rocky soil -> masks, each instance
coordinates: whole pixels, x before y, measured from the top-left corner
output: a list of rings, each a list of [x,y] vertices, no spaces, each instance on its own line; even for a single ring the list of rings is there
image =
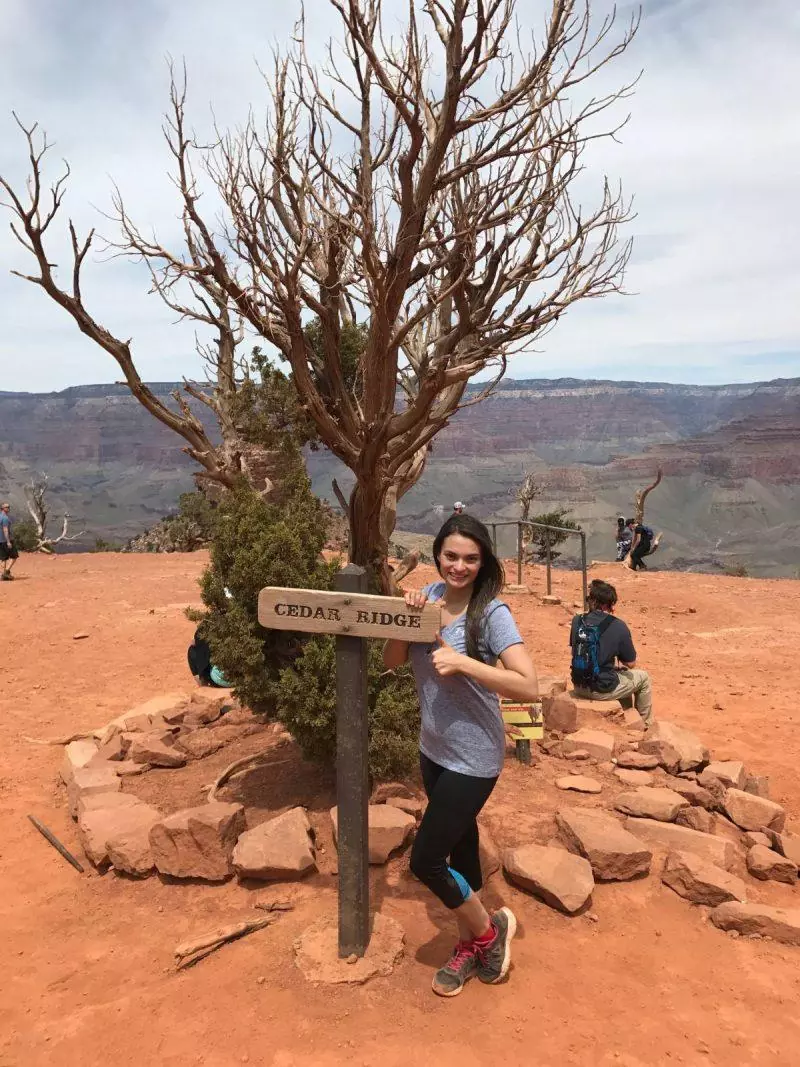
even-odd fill
[[[182,609],[194,600],[202,556],[93,556],[22,560],[17,581],[2,588],[4,709],[0,721],[0,804],[6,994],[0,1034],[0,1064],[125,1064],[405,1065],[417,1055],[473,1066],[493,1063],[559,1065],[794,1065],[800,1028],[794,1008],[798,991],[797,854],[791,833],[800,819],[794,625],[800,606],[800,583],[604,570],[621,592],[620,612],[634,630],[642,664],[652,671],[660,728],[644,737],[620,716],[560,704],[561,730],[530,769],[510,759],[482,820],[508,875],[489,880],[489,901],[511,906],[521,922],[509,984],[489,989],[474,983],[454,1002],[440,1002],[429,991],[430,977],[452,946],[450,918],[407,873],[403,846],[420,806],[403,790],[378,793],[372,891],[376,908],[406,931],[405,955],[390,975],[353,988],[310,984],[294,963],[292,945],[304,931],[336,914],[333,780],[302,761],[292,742],[233,706],[213,708],[193,690],[184,659],[192,628]],[[573,574],[556,575],[562,605],[543,606],[536,595],[508,597],[542,673],[564,675],[569,614],[579,589]],[[223,949],[187,972],[176,973],[172,954],[178,942],[261,913],[253,906],[279,897],[294,904],[275,924]],[[88,867],[81,877],[32,829],[29,812],[47,824]],[[266,761],[222,787],[209,805],[208,788],[231,761],[264,750]],[[100,736],[68,747],[31,742],[96,730]],[[544,577],[531,569],[525,581],[539,595]]]

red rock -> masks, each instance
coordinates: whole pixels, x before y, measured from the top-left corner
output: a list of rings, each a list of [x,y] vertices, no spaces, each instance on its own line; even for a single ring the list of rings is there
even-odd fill
[[[672,773],[694,769],[706,763],[709,758],[709,751],[693,733],[672,723],[659,720],[650,726],[639,746],[640,752],[657,756],[659,763]]]
[[[296,807],[241,834],[233,851],[232,858],[233,868],[241,878],[252,878],[267,881],[282,880],[296,880],[315,870],[316,866],[311,836],[311,828],[305,811],[300,807]]]
[[[654,846],[664,848],[670,851],[688,851],[711,863],[728,870],[735,864],[736,850],[733,844],[729,841],[714,835],[699,832],[676,824],[659,822],[649,819],[628,817],[625,822],[625,827],[638,838]]]
[[[138,775],[149,769],[149,764],[137,764],[130,760],[122,760],[124,761],[111,763],[111,765],[117,775],[121,777],[125,777]]]
[[[764,826],[780,833],[785,823],[785,811],[781,806],[771,801],[737,789],[728,789],[724,796],[722,808],[731,820],[744,830],[761,830]]]
[[[154,863],[149,841],[150,830],[161,818],[161,814],[154,808],[141,802],[130,805],[98,808],[84,813],[79,820],[79,833],[83,847],[88,859],[96,866],[102,866],[109,861],[116,870],[138,876],[146,875],[153,869]]]
[[[594,809],[562,809],[557,812],[556,820],[560,833],[570,849],[584,856],[590,863],[596,879],[602,881],[618,881],[627,880],[649,872],[652,855],[651,851],[645,847],[614,818],[608,814]]]
[[[149,837],[156,867],[161,873],[180,878],[200,878],[212,881],[223,881],[231,872],[231,856],[237,840],[245,828],[244,810],[241,805],[216,801],[175,813],[153,826]]]
[[[773,843],[775,849],[800,867],[800,835],[784,829],[781,833],[773,833]]]
[[[641,787],[632,791],[619,795],[616,799],[614,807],[623,814],[654,819],[665,822],[672,822],[681,809],[689,806],[689,802],[670,789],[658,787]]]
[[[561,743],[565,753],[584,750],[599,760],[607,760],[612,757],[614,748],[614,739],[613,735],[603,731],[584,728],[565,737]]]
[[[479,854],[481,871],[484,884],[495,874],[500,870],[502,866],[500,852],[491,833],[486,827],[481,825],[479,829]]]
[[[569,914],[574,914],[589,902],[594,886],[592,868],[586,859],[560,849],[535,845],[530,845],[506,851],[503,856],[503,866],[511,881],[532,893],[549,905]]]
[[[565,692],[567,688],[567,682],[565,678],[560,676],[548,675],[540,674],[538,678],[539,686],[539,692],[542,697],[549,696],[553,696],[558,693]]]
[[[195,730],[189,733],[181,734],[175,739],[175,748],[193,759],[203,759],[223,748],[225,743],[224,738],[215,735],[217,731],[205,730]]]
[[[744,789],[748,776],[743,763],[739,761],[711,761],[705,770],[712,774],[728,788]]]
[[[377,805],[385,802],[391,797],[403,797],[409,799],[414,799],[415,794],[408,786],[400,782],[384,782],[375,786],[370,801],[370,805]]]
[[[726,786],[712,773],[706,768],[698,775],[697,784],[711,795],[712,799],[712,807],[721,810],[726,790]]]
[[[175,747],[175,738],[168,730],[156,733],[147,733],[135,736],[128,753],[129,758],[135,763],[147,763],[152,766],[163,767],[180,767],[186,763],[186,754]]]
[[[622,711],[621,722],[624,727],[637,733],[645,731],[645,724],[639,712],[634,708],[627,708]]]
[[[120,790],[120,781],[111,764],[91,764],[74,771],[71,779],[67,786],[67,791],[70,814],[73,818],[77,818],[78,804],[82,798],[91,794],[106,793],[114,793]]]
[[[622,751],[615,755],[616,765],[624,769],[641,770],[651,770],[658,767],[658,760],[657,756],[642,753],[635,751]]]
[[[119,731],[115,731],[109,738],[99,745],[92,762],[97,763],[105,761],[109,761],[118,762],[124,759],[128,747],[123,739],[123,734]]]
[[[647,786],[652,784],[653,779],[651,774],[645,771],[619,768],[614,771],[615,775],[622,784],[634,787]]]
[[[72,779],[73,775],[76,770],[87,766],[97,754],[98,747],[95,741],[88,739],[80,739],[69,743],[65,747],[63,760],[60,772],[60,777],[63,783],[68,785]]]
[[[761,776],[749,775],[743,788],[747,792],[765,799],[770,799],[769,777]]]
[[[665,785],[680,795],[692,805],[701,807],[710,810],[715,807],[715,800],[712,794],[694,781],[675,776],[667,775],[664,781]]]
[[[576,703],[565,693],[559,693],[553,696],[545,696],[542,700],[542,713],[544,725],[547,731],[557,730],[565,734],[571,734],[578,730],[578,709]]]
[[[735,931],[742,936],[758,935],[762,937],[770,937],[775,941],[783,944],[800,946],[800,909],[789,909],[777,908],[758,903],[727,902],[711,911],[710,917],[713,924],[720,929],[728,931]]]
[[[748,831],[743,834],[742,840],[744,844],[748,849],[757,845],[761,845],[767,848],[772,848],[773,844],[772,838],[763,832],[755,831]]]
[[[76,815],[79,822],[84,814],[98,810],[135,806],[144,803],[133,794],[120,792],[106,793],[89,794],[80,798],[78,802]]]
[[[675,823],[703,833],[713,834],[715,830],[715,816],[710,812],[701,807],[692,807],[690,806],[679,811],[675,819]]]
[[[369,864],[384,864],[388,859],[390,854],[404,845],[416,824],[413,816],[387,804],[370,805],[368,809]],[[330,813],[333,826],[334,842],[338,841],[338,813],[335,806]]]
[[[690,852],[671,852],[667,855],[662,877],[662,882],[683,897],[694,903],[714,907],[728,901],[746,901],[746,886],[740,878]]]
[[[798,874],[798,869],[797,865],[777,852],[757,843],[748,851],[746,859],[747,869],[752,876],[761,880],[770,880],[783,882],[792,885],[797,882]]]
[[[557,779],[555,782],[556,787],[565,791],[574,791],[587,794],[599,794],[602,790],[601,784],[594,779],[583,775],[570,775]]]
[[[411,815],[418,819],[421,817],[425,809],[425,802],[417,798],[391,797],[386,800],[386,805],[394,807]]]
[[[583,749],[577,749],[563,753],[563,759],[570,761],[586,761],[592,758],[590,753]]]

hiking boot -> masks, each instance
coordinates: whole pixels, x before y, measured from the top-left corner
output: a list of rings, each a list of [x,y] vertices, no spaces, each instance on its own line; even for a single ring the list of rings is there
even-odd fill
[[[0,575],[0,580],[7,581],[12,580],[12,575],[6,572],[2,572],[2,575]]]
[[[476,948],[472,942],[458,942],[449,961],[436,972],[432,984],[432,989],[437,995],[445,997],[452,997],[460,994],[465,984],[476,972],[478,964]]]
[[[495,937],[488,947],[477,949],[477,971],[479,979],[486,984],[494,984],[503,980],[509,971],[511,959],[511,942],[516,933],[517,925],[516,918],[509,908],[503,907],[491,916],[492,925],[495,930]]]

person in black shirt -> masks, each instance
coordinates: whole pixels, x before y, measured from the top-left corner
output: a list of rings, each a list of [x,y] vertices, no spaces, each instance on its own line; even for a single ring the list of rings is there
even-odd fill
[[[648,569],[642,558],[656,552],[661,538],[661,533],[654,537],[650,528],[634,519],[629,519],[626,525],[632,533],[632,542],[630,550],[628,566],[633,570]]]
[[[588,602],[589,612],[583,616],[575,616],[572,621],[570,637],[570,648],[574,646],[578,628],[582,619],[589,625],[599,626],[611,617],[610,622],[602,628],[599,639],[598,664],[601,672],[591,689],[576,688],[574,692],[579,698],[603,701],[631,698],[645,725],[652,721],[652,694],[650,677],[647,672],[636,667],[636,652],[628,626],[620,619],[613,617],[617,599],[616,589],[610,584],[600,580],[593,580],[588,591]]]

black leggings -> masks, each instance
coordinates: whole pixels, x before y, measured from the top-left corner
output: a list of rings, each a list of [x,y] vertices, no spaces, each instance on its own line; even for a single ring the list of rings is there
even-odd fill
[[[488,799],[498,778],[479,778],[445,769],[421,753],[420,758],[422,776],[428,803],[411,851],[410,866],[412,873],[436,895],[448,909],[454,910],[463,904],[467,895],[452,871],[457,872],[472,890],[477,891],[483,887],[479,854],[479,836],[476,818]]]
[[[640,543],[630,554],[631,565],[633,570],[642,569],[647,569],[643,557],[651,554],[652,550],[651,544]]]

